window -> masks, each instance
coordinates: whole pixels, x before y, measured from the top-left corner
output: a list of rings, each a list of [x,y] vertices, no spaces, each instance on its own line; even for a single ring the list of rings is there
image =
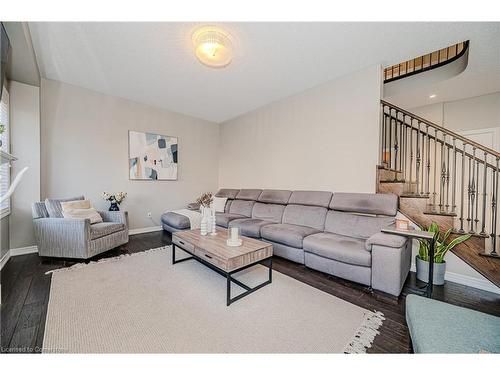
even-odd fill
[[[4,153],[10,154],[9,121],[9,94],[5,87],[2,89],[2,95],[0,103],[0,123],[4,125],[5,129],[3,133],[0,136],[2,146],[1,144],[0,150]],[[10,185],[10,163],[7,162],[0,165],[0,195],[4,195],[7,191]],[[10,199],[7,199],[1,203],[0,208],[1,217],[7,216],[10,212]]]

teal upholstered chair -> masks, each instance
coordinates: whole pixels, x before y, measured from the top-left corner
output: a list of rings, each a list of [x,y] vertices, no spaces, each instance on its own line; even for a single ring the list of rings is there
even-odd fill
[[[406,318],[409,329],[413,347],[415,353],[500,353],[500,318],[469,309],[455,306],[450,304],[414,295],[408,295],[406,299]]]

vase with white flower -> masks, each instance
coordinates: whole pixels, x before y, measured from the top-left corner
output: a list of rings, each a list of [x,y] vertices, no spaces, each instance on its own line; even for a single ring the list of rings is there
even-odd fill
[[[211,214],[211,210],[210,206],[213,201],[213,197],[212,193],[208,192],[201,195],[196,201],[200,205],[201,217],[200,229],[201,235],[206,235],[212,231],[212,227],[210,218]]]
[[[120,192],[112,194],[111,193],[103,192],[101,197],[105,200],[110,202],[109,212],[110,211],[119,211],[119,206],[123,201],[127,195],[128,194],[124,192]]]

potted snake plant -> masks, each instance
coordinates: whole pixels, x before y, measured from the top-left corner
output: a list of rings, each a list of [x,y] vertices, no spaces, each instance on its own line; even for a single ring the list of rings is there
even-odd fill
[[[469,239],[472,236],[469,234],[460,236],[447,243],[447,240],[451,233],[452,229],[447,230],[442,236],[439,227],[436,222],[432,222],[427,231],[434,233],[435,248],[434,251],[434,261],[433,284],[436,285],[443,285],[446,268],[446,263],[444,259],[447,252],[459,244]],[[416,257],[416,261],[417,279],[428,283],[429,261],[429,247],[430,245],[428,241],[419,239],[420,246],[419,249],[419,253]]]

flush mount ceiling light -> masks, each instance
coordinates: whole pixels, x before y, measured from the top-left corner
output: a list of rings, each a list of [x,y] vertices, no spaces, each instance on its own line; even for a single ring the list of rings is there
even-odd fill
[[[212,26],[206,26],[199,29],[194,32],[192,38],[195,49],[196,56],[201,63],[207,66],[215,68],[221,68],[227,66],[232,61],[233,55],[233,49],[230,34],[220,28]]]
[[[437,95],[436,94],[432,94],[430,95],[429,96],[430,99],[436,98]]]

